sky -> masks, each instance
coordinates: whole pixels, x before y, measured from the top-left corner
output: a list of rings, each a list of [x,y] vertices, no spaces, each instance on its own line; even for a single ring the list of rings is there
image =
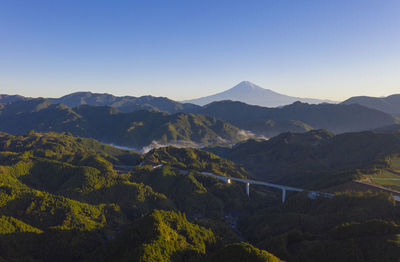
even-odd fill
[[[34,97],[58,97],[75,91],[87,91],[136,96],[147,95],[164,96],[177,100],[195,98],[213,94],[226,90],[244,80],[250,81],[262,87],[293,96],[329,99],[339,101],[356,95],[385,96],[400,92],[400,0],[282,0],[243,1],[232,0],[138,1],[110,0],[0,0],[0,94],[17,94]]]

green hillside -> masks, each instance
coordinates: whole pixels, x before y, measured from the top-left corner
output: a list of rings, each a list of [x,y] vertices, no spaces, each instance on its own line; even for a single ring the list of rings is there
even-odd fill
[[[400,159],[399,155],[395,155],[387,158],[388,165],[380,169],[375,170],[375,172],[367,174],[361,176],[360,181],[368,184],[382,186],[389,189],[393,190],[400,191]]]
[[[224,176],[237,177],[242,178],[251,176],[246,170],[236,165],[230,161],[208,152],[202,150],[190,148],[178,148],[169,146],[161,148],[154,149],[145,154],[140,157],[139,162],[146,164],[151,164],[155,165],[162,164],[166,164],[177,169],[189,171],[190,170],[205,171]]]
[[[303,134],[285,133],[266,141],[249,140],[234,147],[229,154],[229,158],[242,165],[259,179],[271,182],[311,188],[323,188],[346,182],[358,178],[365,173],[374,173],[376,169],[380,169],[390,165],[387,161],[389,156],[400,153],[400,134],[388,134],[369,132],[349,133],[337,135],[324,130],[315,130]]]
[[[212,262],[240,262],[244,261],[265,262],[277,262],[282,261],[266,251],[258,249],[247,243],[242,242],[240,243],[236,243],[228,245],[223,248],[212,255],[209,261]]]
[[[185,261],[198,261],[205,256],[207,248],[213,246],[216,240],[212,231],[210,230],[188,222],[183,214],[167,211],[161,211],[155,210],[153,213],[142,218],[127,226],[122,233],[102,247],[100,249],[94,257],[93,261]]]
[[[398,261],[400,254],[400,211],[398,202],[394,201],[389,194],[366,192],[368,193],[346,193],[338,195],[332,199],[324,198],[317,200],[311,200],[301,195],[289,199],[283,207],[262,210],[240,221],[240,228],[246,238],[260,248],[267,248],[274,254],[287,261],[361,261]]]
[[[221,173],[230,172],[239,176],[244,176],[248,173],[231,162],[199,150],[170,148],[154,150],[143,157],[132,151],[123,150],[104,145],[92,139],[75,137],[65,133],[31,133],[18,136],[0,133],[0,256],[7,261],[72,261],[95,261],[110,256],[106,261],[117,261],[141,257],[142,261],[159,258],[175,261],[182,259],[207,259],[225,245],[238,241],[237,233],[222,222],[224,215],[233,211],[249,212],[277,201],[277,196],[271,192],[255,192],[251,203],[245,194],[245,188],[239,184],[229,184],[223,183],[214,178],[200,175],[199,171],[210,170]],[[152,168],[149,164],[134,168],[128,173],[114,168],[139,163],[157,157],[157,161],[168,161],[174,157],[176,161],[159,168]],[[148,238],[137,238],[132,232],[141,229]],[[196,223],[188,222],[180,211],[184,211]],[[187,167],[189,173],[181,172],[177,167]],[[126,238],[136,239],[128,243]]]
[[[152,150],[142,156],[135,152],[104,145],[92,139],[75,137],[66,133],[37,133],[33,132],[23,135],[0,134],[0,256],[5,261],[260,261],[375,261],[397,261],[400,254],[400,216],[398,204],[388,193],[354,192],[338,193],[331,198],[321,197],[312,200],[304,193],[288,193],[286,202],[281,204],[281,192],[253,185],[249,199],[241,182],[226,183],[200,172],[211,172],[224,176],[249,177],[260,173],[250,173],[236,163],[198,149],[167,147]],[[398,135],[367,132],[337,135],[321,130],[302,134],[287,133],[265,142],[249,141],[233,148],[231,153],[240,153],[244,161],[247,154],[264,165],[274,164],[282,170],[288,160],[297,170],[296,177],[286,172],[281,182],[299,180],[298,185],[317,186],[340,183],[354,177],[353,172],[341,170],[356,170],[357,175],[365,176],[367,170],[374,171],[384,168],[397,172],[400,162],[394,155],[398,148]],[[276,158],[270,161],[268,152],[257,149],[275,150]],[[315,167],[315,173],[301,173]],[[320,170],[332,169],[332,173]],[[346,152],[352,152],[353,159]]]
[[[119,235],[95,252],[93,261],[144,261],[148,262],[153,261],[208,261],[210,262],[219,261],[277,262],[281,260],[266,251],[258,249],[247,243],[233,243],[217,249],[215,247],[218,241],[212,231],[201,226],[190,223],[182,213],[155,210],[152,214],[146,216],[136,221],[125,229],[123,233]]]

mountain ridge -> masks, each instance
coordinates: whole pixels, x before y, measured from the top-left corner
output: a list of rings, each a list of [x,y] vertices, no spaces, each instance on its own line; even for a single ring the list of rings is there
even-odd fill
[[[183,113],[169,114],[165,112],[144,110],[138,110],[128,113],[122,112],[113,107],[101,106],[81,105],[72,109],[64,104],[58,104],[46,99],[40,98],[10,103],[0,109],[0,130],[6,132],[17,134],[22,134],[32,130],[43,132],[52,131],[67,132],[84,137],[90,137],[108,143],[135,148],[142,148],[153,144],[153,142],[164,145],[180,143],[193,145],[215,143],[219,144],[234,143],[248,138],[239,128],[213,117],[190,113]]]
[[[107,93],[99,93],[87,91],[80,91],[72,93],[56,98],[47,97],[47,99],[56,103],[62,103],[72,108],[77,106],[86,104],[98,106],[110,106],[118,108],[121,112],[129,112],[140,109],[162,111],[172,113],[192,111],[199,107],[210,103],[216,101],[228,100],[244,102],[253,105],[258,105],[266,107],[274,107],[287,105],[299,101],[313,104],[324,103],[336,103],[335,101],[312,98],[303,98],[290,96],[278,93],[272,90],[263,88],[248,81],[243,81],[233,87],[222,92],[201,98],[182,101],[177,101],[164,97],[158,97],[150,95],[146,95],[138,97],[126,95],[127,96],[117,96]],[[37,98],[26,97],[19,95],[14,95],[0,94],[0,103],[6,103],[24,100],[36,99]],[[197,103],[199,99],[204,102]]]
[[[364,106],[382,111],[387,113],[392,114],[399,116],[400,116],[400,94],[395,94],[385,97],[378,97],[362,96],[358,96],[352,97],[342,102],[342,104],[359,104]]]
[[[6,104],[19,101],[26,101],[40,99],[45,99],[54,103],[63,104],[71,108],[73,108],[81,105],[106,106],[114,107],[123,112],[131,112],[137,110],[144,110],[163,111],[172,114],[182,112],[192,111],[199,107],[199,106],[191,104],[178,102],[165,97],[158,97],[147,95],[138,97],[130,96],[116,96],[106,93],[95,93],[88,91],[79,91],[57,98],[41,98],[43,97],[36,98],[26,97],[18,95],[14,95],[0,94],[0,104]]]
[[[50,98],[48,99],[56,103],[61,103],[73,108],[77,106],[86,104],[96,106],[109,106],[114,107],[123,112],[131,112],[137,110],[147,110],[162,111],[172,113],[185,112],[189,110],[193,110],[198,106],[185,103],[177,102],[166,97],[156,97],[148,95],[138,97],[128,96],[115,96],[111,94],[105,93],[79,92],[75,92],[58,98]]]
[[[262,135],[270,137],[286,131],[308,131],[311,129],[327,129],[335,133],[352,132],[356,131],[369,130],[391,125],[399,123],[399,119],[389,114],[357,104],[352,104],[348,105],[342,104],[310,104],[298,102],[279,108],[270,108],[248,104],[236,101],[219,101],[203,106],[200,111],[196,111],[196,113],[212,116],[228,122],[243,129],[251,131],[258,135]],[[298,121],[291,123],[289,121]]]

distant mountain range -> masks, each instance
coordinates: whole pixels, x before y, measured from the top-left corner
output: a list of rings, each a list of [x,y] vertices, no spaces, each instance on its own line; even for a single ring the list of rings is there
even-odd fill
[[[69,132],[77,136],[94,138],[103,142],[131,147],[139,149],[154,142],[164,145],[175,144],[190,146],[213,144],[232,144],[249,138],[245,132],[230,124],[212,117],[202,115],[183,113],[172,114],[143,110],[137,110],[133,112],[124,113],[115,108],[106,106],[96,106],[82,105],[72,109],[64,104],[58,104],[46,99],[34,99],[17,101],[4,105],[0,110],[0,131],[16,134],[24,134],[31,130],[43,132],[51,131],[62,132]]]
[[[242,81],[242,82],[230,89],[217,94],[196,99],[189,100],[183,101],[186,103],[190,103],[200,105],[202,106],[216,101],[230,100],[235,101],[240,101],[252,105],[257,105],[267,107],[275,107],[287,105],[299,101],[306,103],[314,104],[325,103],[335,103],[334,101],[317,99],[309,98],[302,98],[289,96],[278,93],[268,89],[265,89],[252,83],[248,81]]]
[[[249,105],[241,102],[225,101],[210,103],[195,112],[197,113],[212,116],[226,121],[243,129],[250,130],[256,134],[271,137],[286,131],[301,132],[305,132],[314,129],[327,129],[335,133],[339,133],[369,130],[398,123],[399,119],[392,115],[356,104],[347,105],[343,104],[322,104],[314,105],[298,102],[279,108],[268,108],[259,106]]]
[[[120,97],[109,94],[94,93],[90,92],[78,92],[70,94],[57,98],[45,98],[49,101],[59,104],[63,104],[71,108],[82,105],[103,106],[109,106],[117,109],[122,112],[132,112],[136,110],[146,110],[161,111],[173,114],[180,112],[194,111],[196,109],[201,107],[193,104],[182,103],[174,101],[165,97],[143,96],[141,97],[125,96]],[[4,104],[17,101],[36,99],[34,98],[25,97],[18,95],[0,95],[0,103]]]
[[[236,143],[255,136],[272,137],[286,131],[299,132],[305,132],[315,129],[324,128],[336,133],[350,132],[375,129],[390,126],[396,127],[399,120],[392,115],[356,104],[347,105],[341,104],[326,104],[312,105],[299,102],[280,108],[268,108],[250,105],[241,102],[225,101],[212,103],[203,107],[193,107],[192,110],[187,109],[188,113],[183,112],[171,114],[154,110],[136,110],[132,112],[121,112],[116,108],[108,106],[94,106],[85,104],[72,108],[62,104],[58,104],[48,99],[40,98],[36,99],[27,99],[0,105],[0,131],[16,134],[23,134],[31,130],[43,132],[49,131],[64,132],[69,132],[77,136],[95,138],[103,142],[140,149],[149,146],[169,145],[173,144],[183,146],[206,146],[214,144],[227,145]],[[160,99],[150,99],[149,107],[155,108],[151,103]],[[174,105],[174,101],[164,100],[170,105]],[[178,110],[174,106],[172,111]]]
[[[326,100],[294,97],[280,94],[268,89],[265,89],[247,81],[243,81],[234,87],[218,94],[205,97],[181,102],[174,101],[165,97],[143,96],[139,97],[127,96],[120,97],[109,94],[94,93],[90,92],[78,92],[66,95],[59,98],[46,98],[56,103],[62,103],[72,108],[81,105],[106,106],[114,107],[123,112],[130,112],[141,109],[148,110],[156,110],[170,113],[185,112],[192,111],[199,107],[213,102],[226,100],[239,101],[252,105],[258,105],[266,107],[275,107],[287,105],[299,101],[312,104],[327,103],[336,103],[332,101]],[[7,103],[22,100],[33,99],[17,95],[0,95],[0,103]]]
[[[341,103],[343,104],[359,104],[364,106],[370,108],[376,109],[390,114],[394,114],[400,116],[400,94],[395,94],[390,96],[384,97],[376,97],[360,96],[352,97]]]
[[[122,112],[132,112],[136,110],[151,110],[168,112],[172,114],[180,112],[192,111],[199,107],[195,105],[186,103],[180,103],[164,97],[145,96],[139,97],[126,96],[120,97],[109,94],[102,94],[87,92],[77,92],[58,98],[49,98],[52,102],[64,104],[72,108],[78,106],[83,105],[104,106],[108,106],[116,108]]]
[[[327,103],[313,104],[324,101],[312,99],[304,99],[286,96],[259,87],[249,82],[244,81],[233,88],[220,94],[241,95],[243,101],[250,98],[259,99],[264,98],[269,103],[277,103],[274,105],[291,104],[274,108],[247,104],[243,102],[227,100],[214,102],[201,106],[189,103],[182,103],[163,97],[144,96],[140,97],[124,96],[120,97],[109,94],[82,92],[73,93],[59,98],[36,99],[15,95],[0,95],[0,111],[1,117],[5,122],[0,124],[9,132],[15,132],[24,114],[18,116],[18,112],[32,111],[34,117],[41,115],[42,118],[26,118],[21,126],[21,130],[34,129],[43,131],[56,129],[54,124],[58,122],[58,131],[77,129],[66,124],[71,121],[61,122],[55,118],[60,112],[54,114],[54,110],[68,112],[68,117],[74,116],[78,119],[83,116],[79,113],[87,106],[93,111],[96,119],[103,121],[98,116],[99,112],[111,111],[118,115],[132,113],[138,110],[143,110],[155,112],[165,112],[164,117],[169,119],[165,124],[174,118],[166,114],[174,115],[179,113],[196,114],[193,119],[203,118],[200,122],[204,121],[204,115],[222,120],[221,125],[230,123],[229,128],[236,128],[250,131],[257,136],[261,136],[269,138],[284,132],[305,132],[315,129],[326,129],[336,133],[352,132],[365,130],[394,131],[399,130],[400,102],[400,95],[394,95],[384,98],[362,97],[353,97],[339,104],[331,104]],[[162,133],[152,137],[167,141],[189,140],[198,142],[207,140],[208,131],[197,131],[202,135],[193,133],[192,127],[196,129],[196,120],[192,124],[190,121],[183,124],[184,128],[179,131],[187,134],[182,136],[178,135]],[[97,130],[88,131],[91,127],[85,126],[82,132],[73,131],[75,135],[94,137],[93,133]],[[146,140],[134,142],[120,138],[123,146],[143,145]],[[172,128],[166,128],[163,132],[176,133]],[[236,99],[232,96],[225,98],[219,94],[213,97],[218,96],[222,99]],[[12,117],[15,125],[6,126]],[[154,128],[149,128],[150,122],[146,121],[149,132],[153,132]],[[237,138],[229,137],[227,141],[238,141]],[[93,109],[93,107],[109,107],[106,109]],[[94,126],[94,120],[90,120],[90,126]],[[115,126],[109,126],[109,130],[115,130]],[[214,133],[211,137],[218,137],[219,133]],[[12,112],[6,119],[7,112]],[[304,103],[297,100],[306,101],[310,103]],[[120,130],[119,135],[124,138]],[[129,121],[123,118],[122,122]],[[43,126],[38,126],[39,121]],[[145,130],[141,126],[139,130]],[[41,107],[46,108],[44,112]],[[96,136],[98,139],[103,136]],[[45,111],[47,115],[43,115]]]
[[[0,94],[0,103],[7,103],[28,99],[24,97],[19,95],[14,95]]]

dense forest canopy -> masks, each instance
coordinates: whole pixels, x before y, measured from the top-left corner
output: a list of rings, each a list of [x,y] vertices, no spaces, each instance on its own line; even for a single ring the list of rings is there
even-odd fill
[[[398,158],[398,134],[383,134],[367,132],[337,135],[322,130],[301,134],[286,133],[268,141],[250,141],[222,150],[233,162],[206,151],[190,148],[162,147],[142,154],[105,145],[93,139],[76,137],[68,133],[40,133],[32,131],[24,135],[0,134],[0,258],[6,261],[224,261],[340,261],[395,261],[400,254],[400,215],[397,203],[388,192],[344,192],[340,190],[331,198],[321,196],[311,199],[307,193],[288,193],[286,202],[281,204],[281,191],[259,186],[251,186],[250,197],[246,195],[245,185],[241,183],[226,183],[211,176],[204,176],[201,172],[209,172],[223,176],[260,179],[256,164],[267,165],[270,160],[278,167],[288,165],[289,159],[301,171],[300,167],[309,165],[315,168],[315,175],[337,165],[338,170],[329,174],[331,183],[338,185],[352,179],[354,175],[346,175],[344,180],[340,168],[360,171],[358,175],[363,176],[361,171],[369,170],[372,175],[380,168],[393,172],[400,168]],[[296,185],[305,185],[302,177],[290,177],[291,172],[281,172],[280,182],[291,181]],[[350,149],[359,159],[350,161],[344,153]],[[319,156],[318,165],[305,161],[312,156]],[[319,178],[307,186],[314,188],[323,180]],[[243,163],[250,157],[256,160],[250,166]],[[281,149],[281,157],[274,160],[272,150],[277,154]],[[368,140],[368,148],[359,147]],[[326,258],[327,253],[335,255]]]

